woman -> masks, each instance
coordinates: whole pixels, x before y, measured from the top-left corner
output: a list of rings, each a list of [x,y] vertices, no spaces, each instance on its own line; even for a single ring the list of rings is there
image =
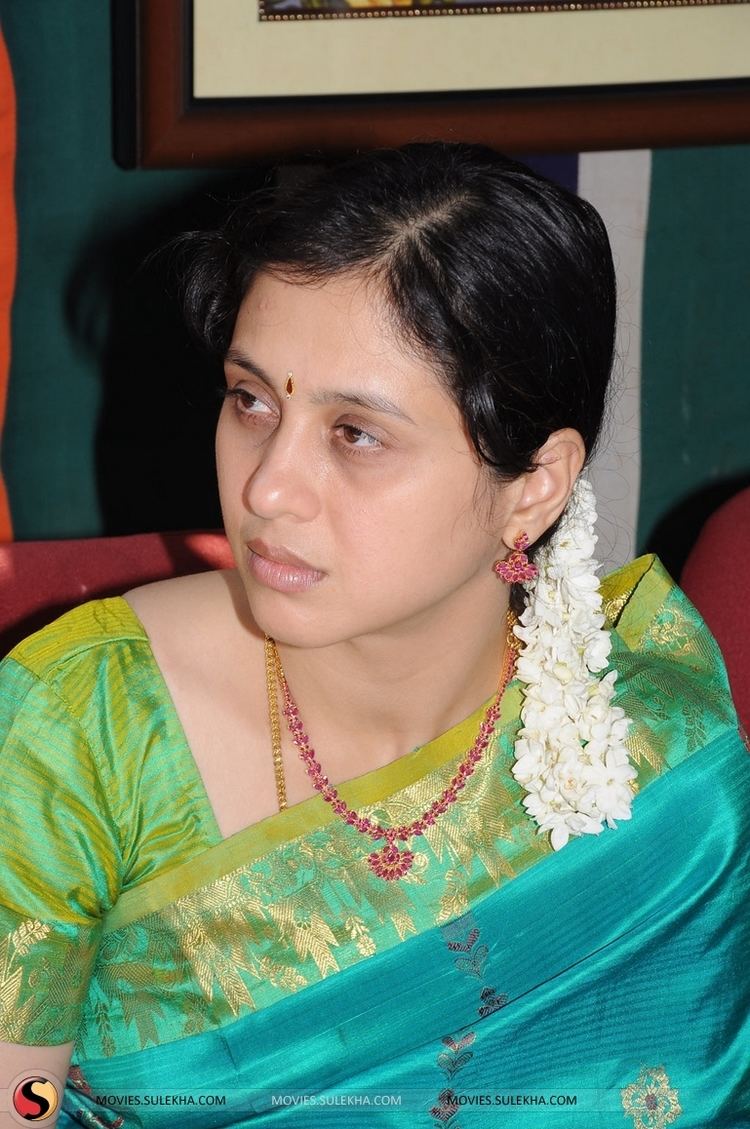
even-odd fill
[[[463,1126],[515,1122],[526,1126],[738,1126],[744,1104],[739,961],[748,932],[736,899],[747,861],[740,830],[748,802],[748,765],[717,649],[702,622],[654,558],[641,558],[596,586],[593,493],[581,473],[601,424],[614,338],[614,279],[606,232],[591,206],[490,150],[466,145],[420,144],[354,158],[279,201],[249,203],[218,234],[190,239],[186,302],[193,328],[226,359],[226,391],[217,434],[218,484],[236,569],[171,580],[81,606],[20,645],[5,662],[3,899],[6,1075],[68,1076],[60,1125],[229,1126],[260,1124]]]

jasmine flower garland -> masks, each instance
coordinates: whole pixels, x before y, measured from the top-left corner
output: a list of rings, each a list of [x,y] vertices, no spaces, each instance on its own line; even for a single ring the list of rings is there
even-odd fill
[[[608,664],[612,638],[606,629],[593,554],[597,539],[593,529],[597,517],[594,492],[589,482],[579,477],[554,538],[535,555],[539,577],[524,584],[529,600],[514,633],[525,643],[517,663],[516,676],[526,684],[513,775],[527,789],[523,804],[541,832],[551,832],[551,846],[557,851],[573,836],[600,833],[604,825],[614,829],[617,819],[630,819],[635,771],[624,742],[631,722],[620,707],[612,705],[617,671],[596,677]]]

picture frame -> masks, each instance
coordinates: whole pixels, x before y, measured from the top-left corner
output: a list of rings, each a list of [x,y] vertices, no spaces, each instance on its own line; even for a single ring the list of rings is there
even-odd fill
[[[422,21],[399,19],[305,21],[296,27],[257,23],[275,34],[273,52],[264,38],[255,63],[248,61],[248,42],[240,43],[239,11],[246,26],[251,0],[117,0],[113,6],[115,157],[126,168],[200,167],[329,159],[360,148],[400,144],[415,138],[461,139],[487,143],[511,152],[578,151],[744,142],[750,140],[750,2],[679,6],[672,0],[637,0],[637,6],[608,11],[563,11],[442,17]],[[340,64],[352,53],[354,25],[373,63],[370,89],[337,88],[305,86],[305,66],[313,80],[319,70],[321,34]],[[450,66],[435,64],[434,43],[444,42],[445,61],[451,64],[451,44],[460,32],[462,46],[455,59],[494,58],[486,43],[511,44],[506,58],[519,60],[516,67],[502,65],[503,86],[487,87],[493,72],[470,71],[471,90],[457,67],[453,89],[444,88]],[[601,68],[596,35],[625,42],[624,56],[639,63],[636,82],[624,68],[610,80],[617,67]],[[222,87],[225,77],[258,80],[270,82],[251,91]],[[417,81],[416,90],[393,85],[395,47],[402,48],[402,84]],[[215,81],[196,71],[196,59],[214,63]],[[423,26],[429,29],[429,49],[419,51]],[[423,72],[414,80],[412,60],[419,58]],[[302,34],[319,36],[310,50]],[[403,48],[406,31],[416,49]],[[378,72],[389,42],[393,48]],[[661,41],[676,45],[667,52]]]

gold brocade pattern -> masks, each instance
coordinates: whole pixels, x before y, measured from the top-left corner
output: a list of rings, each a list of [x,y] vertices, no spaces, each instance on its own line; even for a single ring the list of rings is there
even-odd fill
[[[657,1067],[643,1067],[636,1082],[624,1088],[621,1092],[622,1105],[626,1115],[633,1118],[634,1129],[662,1129],[677,1120],[682,1111],[678,1098],[678,1091],[672,1088],[663,1066]]]
[[[0,939],[0,1041],[15,1043],[28,1042],[29,1031],[33,1031],[37,1044],[56,1043],[61,1026],[69,1024],[71,1016],[76,1014],[78,1001],[84,988],[95,951],[85,931],[72,941],[66,937],[63,944],[51,926],[34,919],[25,919]]]
[[[420,841],[412,871],[399,882],[384,882],[368,866],[369,841],[338,820],[136,921],[105,935],[90,994],[86,1023],[77,1040],[83,1057],[119,1052],[111,1037],[116,1026],[128,1032],[128,1044],[141,1047],[158,1042],[166,1020],[165,1001],[182,996],[177,1036],[234,1019],[394,945],[440,921],[447,921],[478,892],[490,890],[551,850],[546,842],[536,837],[515,796],[505,785],[517,719],[507,724],[485,773],[475,774],[456,802]],[[365,814],[391,824],[414,818],[449,780],[455,765],[451,762],[379,804],[361,808]],[[512,845],[515,861],[502,857],[495,847],[503,840]]]
[[[0,946],[0,1039],[9,1042],[21,1042],[21,1034],[28,1026],[35,999],[30,995],[21,1006],[20,1001],[23,978],[23,964],[21,960],[36,943],[44,939],[50,931],[48,926],[36,920],[28,920],[21,923],[15,930],[4,937]]]
[[[602,578],[600,584],[600,591],[603,601],[602,610],[610,627],[616,625],[622,612],[630,600],[644,573],[644,561],[649,558],[638,558],[620,569]]]
[[[613,595],[608,598],[604,597],[602,609],[608,624],[612,626],[617,623],[618,618],[626,605],[631,595],[630,589]]]

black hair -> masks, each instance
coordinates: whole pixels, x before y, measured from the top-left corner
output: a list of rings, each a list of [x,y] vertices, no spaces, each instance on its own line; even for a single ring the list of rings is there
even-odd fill
[[[366,152],[328,168],[290,191],[255,195],[233,211],[222,231],[188,236],[189,262],[183,286],[188,323],[209,348],[225,353],[241,301],[259,270],[270,270],[292,280],[317,281],[355,271],[379,281],[400,336],[431,363],[459,407],[478,456],[502,482],[534,469],[534,456],[553,431],[569,426],[581,433],[589,458],[599,434],[613,355],[615,323],[615,278],[608,238],[601,218],[590,204],[528,168],[482,145],[421,141],[397,149]]]

